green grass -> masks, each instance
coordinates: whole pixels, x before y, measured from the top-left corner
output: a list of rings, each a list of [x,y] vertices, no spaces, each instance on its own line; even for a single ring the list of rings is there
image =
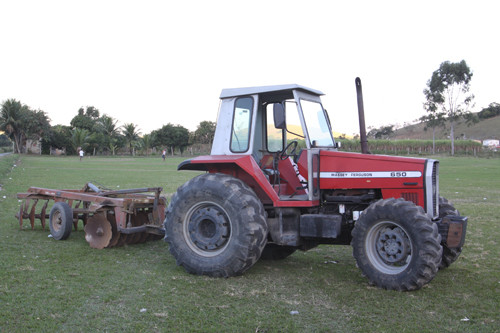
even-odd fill
[[[192,331],[209,332],[333,332],[500,332],[500,224],[497,211],[500,204],[500,159],[441,158],[440,179],[441,194],[454,202],[463,215],[469,215],[468,235],[462,256],[449,268],[439,272],[433,281],[419,291],[402,293],[371,288],[357,268],[349,246],[321,246],[307,252],[298,252],[283,261],[260,261],[242,276],[228,279],[217,279],[190,275],[176,265],[165,242],[160,241],[101,250],[92,249],[87,244],[81,227],[65,241],[54,241],[37,221],[34,232],[27,228],[20,230],[15,215],[19,204],[15,194],[33,186],[56,188],[80,188],[88,181],[101,183],[111,188],[127,188],[162,186],[167,196],[196,173],[175,171],[182,158],[169,158],[163,163],[160,158],[86,158],[82,163],[75,157],[32,157],[11,155],[0,159],[0,234],[0,332],[52,331],[69,332],[105,332],[114,331],[137,332]]]

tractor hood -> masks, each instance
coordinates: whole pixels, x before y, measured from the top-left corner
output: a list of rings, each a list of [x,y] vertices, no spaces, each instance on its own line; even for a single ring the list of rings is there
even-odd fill
[[[424,208],[428,215],[432,218],[437,218],[439,211],[438,207],[439,197],[439,164],[438,160],[365,154],[328,151],[320,151],[320,186],[321,190],[336,189],[379,189],[383,198],[397,198],[401,197]]]
[[[422,207],[431,218],[437,218],[439,213],[439,164],[438,160],[365,154],[328,151],[320,151],[320,186],[321,190],[336,189],[379,189],[383,198],[397,198],[401,197]]]
[[[414,189],[423,187],[427,163],[427,159],[388,156],[329,151],[320,151],[320,188],[324,189],[333,188],[410,188]]]

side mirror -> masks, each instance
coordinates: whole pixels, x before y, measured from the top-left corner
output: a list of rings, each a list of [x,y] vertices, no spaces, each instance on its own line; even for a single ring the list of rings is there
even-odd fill
[[[284,105],[281,103],[274,103],[273,108],[274,124],[275,128],[280,129],[286,129],[286,117]]]

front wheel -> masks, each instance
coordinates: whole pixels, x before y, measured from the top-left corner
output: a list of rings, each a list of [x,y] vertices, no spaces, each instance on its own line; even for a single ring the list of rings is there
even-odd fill
[[[219,277],[227,277],[240,275],[252,266],[259,258],[266,243],[267,227],[263,205],[258,199],[252,189],[240,180],[224,174],[204,174],[192,179],[180,187],[174,195],[168,207],[164,224],[166,232],[165,240],[169,243],[170,252],[176,258],[177,264],[183,266],[189,273]]]
[[[371,283],[379,287],[391,290],[416,290],[432,280],[437,272],[441,260],[442,248],[440,244],[441,238],[438,232],[437,225],[433,223],[425,213],[422,208],[408,201],[393,198],[378,201],[367,208],[356,223],[352,233],[353,254],[358,266]]]

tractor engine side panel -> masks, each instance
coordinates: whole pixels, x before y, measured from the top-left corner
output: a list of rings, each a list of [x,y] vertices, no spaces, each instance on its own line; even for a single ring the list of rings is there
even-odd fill
[[[388,198],[393,197],[397,198],[401,197],[416,204],[425,208],[424,178],[425,170],[425,159],[397,157],[340,152],[323,151],[320,157],[320,186],[321,190],[335,189],[380,189],[382,194],[383,198]]]

